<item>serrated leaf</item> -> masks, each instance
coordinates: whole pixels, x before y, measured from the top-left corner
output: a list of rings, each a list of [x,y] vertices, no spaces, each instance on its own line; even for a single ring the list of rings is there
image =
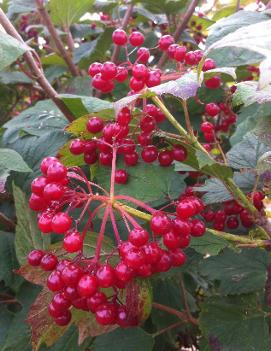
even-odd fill
[[[31,48],[26,45],[26,44],[19,41],[8,34],[6,32],[0,31],[0,58],[1,56],[0,65],[0,70],[2,70],[6,67],[12,63],[19,57]]]
[[[178,172],[194,172],[198,170],[194,168],[187,164],[181,162],[175,161],[174,162],[174,170]]]
[[[242,351],[255,350],[268,351],[270,348],[270,336],[267,321],[262,311],[259,311],[259,307],[257,303],[257,296],[245,295],[241,297],[234,298],[208,297],[201,306],[200,323],[200,328],[204,336],[209,340],[209,344],[218,347],[214,350],[233,351]]]
[[[36,216],[35,216],[34,212],[29,209],[28,202],[26,196],[22,191],[22,190],[13,184],[13,193],[15,204],[17,220],[15,241],[15,245],[16,255],[18,260],[20,264],[24,264],[26,261],[27,255],[33,248],[47,250],[50,244],[50,237],[47,235],[43,235],[39,230],[37,226]]]
[[[271,151],[267,151],[269,152],[266,152],[258,159],[256,167],[256,170],[259,175],[261,175],[266,172],[270,172],[271,170]]]
[[[50,15],[52,20],[54,24],[59,25],[63,25],[69,27],[73,23],[77,22],[85,13],[91,10],[94,0],[50,0],[49,5]]]
[[[248,293],[263,289],[267,276],[267,267],[270,263],[270,256],[266,251],[259,249],[250,250],[246,249],[238,253],[227,249],[218,256],[205,259],[202,263],[200,269],[203,275],[207,276],[210,280],[219,280],[219,290],[222,295],[231,295]]]
[[[242,104],[244,104],[244,106],[248,106],[256,102],[260,104],[262,104],[267,103],[271,101],[271,86],[269,85],[266,86],[262,89],[258,89],[258,82],[254,81],[246,81],[244,82],[236,83],[237,89],[233,95],[233,106],[238,106]]]
[[[236,80],[237,78],[235,70],[235,68],[231,67],[220,67],[213,69],[209,70],[206,72],[204,72],[204,78],[207,79],[208,79],[215,75],[220,74],[224,75],[229,76],[233,79]]]
[[[0,169],[2,170],[4,169],[9,171],[24,172],[30,172],[32,171],[28,166],[23,159],[20,154],[13,150],[12,149],[0,148]]]
[[[227,154],[227,158],[230,166],[236,169],[240,169],[245,168],[253,169],[256,167],[258,159],[269,149],[266,145],[264,145],[254,133],[251,132],[246,134],[242,141],[234,145],[231,150]]]
[[[94,345],[95,351],[108,351],[109,348],[112,351],[126,351],[129,345],[129,351],[151,351],[154,345],[154,341],[151,334],[146,333],[143,329],[139,328],[134,328],[124,329],[118,328],[118,329],[110,333],[101,336],[94,340]]]
[[[221,238],[220,238],[209,233],[208,234],[208,229],[205,234],[201,237],[191,237],[191,241],[190,246],[192,248],[199,253],[203,255],[207,255],[214,256],[218,255],[223,249],[229,246],[229,244],[225,239]]]

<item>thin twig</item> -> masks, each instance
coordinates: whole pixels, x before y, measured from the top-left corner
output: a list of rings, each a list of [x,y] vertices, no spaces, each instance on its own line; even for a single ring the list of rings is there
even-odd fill
[[[184,304],[185,310],[190,320],[191,316],[191,315],[189,306],[187,298],[187,294],[186,289],[184,283],[183,276],[181,273],[180,284],[182,297]]]
[[[182,325],[184,323],[182,322],[177,322],[175,323],[170,325],[164,328],[153,334],[152,333],[152,337],[156,337],[166,332]]]
[[[155,302],[152,303],[153,307],[169,313],[176,316],[183,321],[187,323],[192,323],[190,324],[198,325],[198,321],[194,318],[191,315],[190,319],[189,317],[185,312],[179,311],[175,309],[168,306],[163,305]]]
[[[50,34],[51,38],[54,42],[59,53],[66,63],[70,71],[73,76],[78,76],[79,74],[78,70],[76,66],[73,62],[71,57],[69,53],[65,48],[59,35],[58,34],[56,29],[53,24],[49,14],[46,9],[44,5],[44,1],[42,0],[35,0],[36,6],[42,21],[46,26]]]
[[[32,74],[38,82],[48,97],[52,99],[52,100],[60,110],[70,122],[74,120],[74,116],[64,103],[59,97],[58,94],[46,78],[42,70],[39,66],[35,60],[33,55],[33,51],[28,51],[23,55],[25,60],[29,67]],[[22,43],[24,43],[22,38],[7,17],[0,7],[0,23],[3,27],[7,33]]]
[[[0,223],[1,223],[5,226],[7,230],[13,231],[15,229],[16,225],[14,221],[13,221],[4,214],[0,212]]]
[[[199,2],[199,0],[192,0],[188,8],[187,9],[183,18],[179,23],[175,31],[173,36],[175,40],[176,42],[180,36],[183,32],[187,25],[190,19],[193,14],[195,9]],[[157,67],[160,68],[164,65],[167,60],[168,57],[166,51],[161,57],[158,63]]]

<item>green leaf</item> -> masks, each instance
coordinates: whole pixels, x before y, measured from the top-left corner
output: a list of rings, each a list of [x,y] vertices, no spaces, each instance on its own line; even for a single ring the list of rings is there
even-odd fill
[[[223,249],[229,246],[229,244],[225,239],[221,238],[220,238],[209,233],[208,234],[208,229],[207,232],[201,237],[191,237],[191,241],[190,246],[192,248],[199,253],[203,255],[207,255],[214,256],[218,255]]]
[[[41,59],[41,63],[44,65],[53,65],[62,66],[66,66],[66,63],[63,58],[58,55],[54,53],[46,56],[42,56]]]
[[[236,6],[226,6],[215,12],[212,18],[214,21],[218,21],[219,20],[227,17],[235,13],[236,11]]]
[[[172,171],[172,167],[166,167],[162,168],[155,164],[146,164],[140,161],[137,165],[128,169],[129,176],[128,183],[125,185],[115,184],[115,194],[122,195],[128,195],[145,202],[161,201],[165,201],[169,195],[175,198],[181,193],[185,186],[184,180],[182,176]],[[108,190],[110,186],[111,168],[98,166],[96,176],[100,185]],[[121,169],[126,168],[123,162],[118,162],[117,167]]]
[[[257,173],[260,175],[264,174],[266,172],[270,172],[271,170],[271,151],[267,151],[258,159],[256,167]]]
[[[231,250],[226,250],[218,256],[205,259],[202,263],[200,269],[202,274],[206,276],[210,279],[219,281],[219,290],[222,295],[232,295],[253,292],[264,288],[267,275],[267,267],[271,262],[269,254],[265,251],[261,249],[252,249],[254,250],[245,249],[238,253]]]
[[[147,333],[141,328],[136,328],[124,329],[118,328],[118,329],[108,334],[103,335],[94,340],[94,347],[95,351],[108,351],[109,349],[112,351],[127,351],[127,346],[129,349],[129,351],[151,351],[154,345],[154,341],[151,335]]]
[[[220,67],[204,72],[204,78],[207,79],[208,79],[218,74],[222,74],[223,77],[223,75],[228,76],[233,79],[236,80],[237,78],[235,70],[235,68],[231,67]]]
[[[18,260],[20,264],[25,264],[27,256],[30,251],[35,248],[40,249],[48,249],[50,242],[50,237],[41,233],[38,229],[37,225],[37,221],[34,212],[29,209],[28,202],[25,194],[17,187],[13,184],[13,192],[15,204],[17,220],[15,241],[15,245],[16,255]]]
[[[24,161],[20,154],[19,154],[15,151],[11,149],[1,148],[0,151],[0,169],[6,169],[10,171],[23,172],[30,172],[32,171]]]
[[[88,114],[92,112],[99,112],[99,111],[112,108],[112,104],[108,101],[99,99],[94,97],[76,95],[68,94],[61,94],[60,97],[65,104],[76,117],[80,117]]]
[[[81,44],[78,48],[75,49],[74,54],[74,63],[78,64],[81,69],[87,69],[92,62],[97,61],[104,61],[106,57],[106,52],[110,47],[112,43],[112,38],[113,28],[106,28],[104,32],[98,36],[98,38],[92,41]]]
[[[196,155],[198,162],[200,170],[201,169],[205,166],[211,166],[215,164],[215,162],[204,152],[200,150],[196,150]]]
[[[2,71],[4,72],[0,72],[0,82],[4,84],[15,84],[19,83],[32,84],[32,83],[31,79],[27,77],[24,73],[17,71]]]
[[[255,134],[251,132],[248,132],[242,141],[234,145],[231,150],[227,154],[227,158],[230,166],[236,169],[240,169],[245,168],[253,169],[256,167],[258,159],[269,149],[265,144],[263,144]]]
[[[50,16],[52,20],[55,25],[63,25],[69,27],[73,23],[78,22],[81,17],[87,12],[91,10],[94,0],[50,0],[49,5]]]
[[[267,321],[263,313],[259,310],[259,306],[257,304],[257,297],[253,295],[254,296],[242,296],[242,298],[229,298],[213,297],[207,298],[205,302],[201,305],[202,308],[200,316],[200,328],[203,334],[208,339],[210,347],[212,344],[213,346],[212,350],[235,351],[252,351],[257,350],[266,351],[270,350],[270,336]]]
[[[13,15],[21,13],[26,13],[37,10],[36,9],[35,2],[32,0],[10,0],[9,3],[7,15],[9,17],[15,16]]]
[[[248,106],[256,102],[260,104],[262,104],[267,103],[271,101],[271,86],[269,85],[268,85],[262,89],[259,89],[259,85],[258,82],[254,81],[244,81],[246,82],[241,82],[236,85],[237,89],[233,95],[233,106],[238,106],[242,104],[246,106]]]
[[[214,21],[206,17],[200,17],[197,15],[192,15],[190,22],[190,26],[192,21],[196,22],[196,26],[200,25],[202,28],[202,30],[207,30],[211,25],[215,23]]]
[[[10,232],[6,232],[0,231],[0,281],[3,280],[6,284],[7,285],[12,285],[14,278],[13,270],[17,268],[18,268],[18,260],[17,262],[14,246],[14,234]]]
[[[2,70],[6,67],[12,63],[19,57],[31,48],[26,45],[26,44],[22,43],[8,34],[2,31],[0,31],[0,58],[1,56],[0,65],[0,70]]]

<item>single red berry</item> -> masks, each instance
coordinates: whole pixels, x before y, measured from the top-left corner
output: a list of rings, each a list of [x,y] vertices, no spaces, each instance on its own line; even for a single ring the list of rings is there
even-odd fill
[[[64,193],[64,189],[62,185],[58,183],[49,183],[45,186],[44,191],[43,195],[44,197],[44,198],[50,201],[54,201],[59,200],[63,197]]]
[[[207,212],[202,213],[202,216],[206,222],[210,222],[213,221],[215,215],[214,211],[210,210],[205,211]]]
[[[170,35],[165,35],[161,37],[158,42],[158,46],[162,51],[166,51],[170,45],[174,43],[174,38]]]
[[[55,233],[60,234],[62,234],[69,230],[72,224],[72,220],[70,216],[66,213],[64,212],[60,212],[56,214],[55,214],[53,218],[52,219],[52,229]]]
[[[56,266],[58,262],[57,257],[54,255],[49,253],[45,255],[44,255],[41,260],[40,265],[43,270],[48,271],[52,271]]]
[[[119,306],[117,310],[117,314],[116,323],[122,328],[126,328],[130,326],[130,323],[128,314],[126,306]]]
[[[145,263],[138,267],[136,271],[137,275],[141,277],[146,277],[144,278],[151,276],[152,274],[152,266],[149,264]]]
[[[215,213],[214,218],[215,221],[225,222],[226,218],[226,214],[225,211],[221,210],[219,210]]]
[[[143,133],[139,134],[137,140],[140,146],[147,146],[151,144],[152,140],[152,136],[151,134],[146,132],[141,132]]]
[[[205,225],[201,220],[197,219],[193,219],[191,222],[191,235],[195,237],[197,237],[201,236],[205,233],[206,227],[205,229]]]
[[[99,267],[96,273],[96,277],[98,282],[98,285],[103,288],[107,288],[113,286],[115,282],[115,276],[114,269],[111,265],[107,264],[104,264]]]
[[[180,236],[180,243],[179,247],[183,249],[189,246],[191,238],[190,235],[184,235]]]
[[[166,150],[161,152],[160,152],[158,156],[158,159],[160,166],[167,167],[171,165],[173,161],[173,155],[172,151]]]
[[[28,263],[32,266],[39,266],[44,255],[44,252],[41,250],[33,250],[28,254],[27,259]]]
[[[181,237],[173,232],[174,231],[170,231],[166,233],[165,233],[163,237],[163,242],[166,247],[170,250],[177,249],[179,246],[180,248],[181,238]]]
[[[243,210],[240,214],[240,219],[242,224],[245,228],[249,228],[253,225],[253,221],[250,216],[250,215],[247,210]]]
[[[206,80],[205,81],[205,86],[210,89],[215,89],[219,88],[221,84],[221,80],[219,76],[213,76],[213,77]]]
[[[97,141],[95,140],[87,140],[89,141],[85,141],[84,144],[84,152],[86,153],[90,153],[96,151],[97,147]]]
[[[75,287],[77,284],[79,280],[82,275],[82,270],[77,266],[73,264],[69,264],[69,265],[65,267],[61,273],[61,278],[65,285],[68,286]]]
[[[137,31],[135,31],[131,33],[129,37],[129,41],[132,46],[139,46],[143,45],[145,39],[143,34]]]
[[[125,126],[129,124],[131,120],[132,116],[131,115],[130,109],[126,107],[125,107],[118,113],[117,118],[117,123],[122,126]]]
[[[102,63],[99,62],[96,62],[92,63],[89,67],[88,72],[89,76],[93,77],[97,74],[101,72],[102,67]]]
[[[145,253],[145,259],[146,263],[153,264],[154,264],[160,259],[162,252],[161,248],[159,246],[156,242],[150,242],[143,246],[143,249]]]
[[[191,65],[191,66],[196,64],[197,63],[197,59],[195,53],[191,51],[189,52],[187,52],[184,57],[184,60],[187,65]]]
[[[189,221],[180,219],[181,218],[176,218],[172,221],[173,227],[173,232],[177,234],[178,235],[182,236],[186,236],[190,234],[191,232],[191,226]]]
[[[106,295],[102,292],[97,291],[94,295],[88,298],[87,299],[87,305],[89,309],[92,313],[95,313],[97,309],[100,305],[105,303],[107,302],[107,298]]]
[[[71,141],[71,143],[69,147],[70,152],[75,155],[79,155],[83,153],[85,149],[85,145],[84,141],[79,138]]]
[[[32,193],[33,193],[39,196],[43,196],[44,187],[47,185],[47,178],[43,176],[41,176],[34,179],[31,184],[31,189]]]
[[[73,300],[72,301],[72,305],[77,309],[85,311],[88,311],[87,298],[85,297],[79,297]]]
[[[137,164],[139,157],[137,153],[138,152],[132,152],[134,153],[126,154],[124,156],[124,160],[126,165],[129,166],[133,166]]]
[[[48,167],[47,172],[47,177],[50,182],[56,182],[60,181],[67,176],[67,169],[64,165],[59,162],[54,162]]]
[[[212,69],[216,68],[216,64],[214,60],[210,59],[206,59],[202,68],[202,71],[205,72]]]
[[[134,276],[134,272],[132,268],[131,268],[125,263],[121,261],[122,262],[119,262],[115,268],[115,276],[116,276],[118,280],[125,282],[126,282],[130,281],[133,277]]]
[[[101,69],[101,74],[103,79],[108,80],[115,78],[115,77],[117,73],[117,68],[115,64],[115,63],[108,61],[106,62],[104,62]]]
[[[137,60],[142,63],[147,63],[150,57],[150,54],[149,49],[148,49],[144,47],[140,47],[137,51]]]
[[[213,227],[215,230],[222,231],[224,230],[225,224],[224,222],[216,221],[216,219],[213,223]]]
[[[143,80],[139,80],[133,77],[130,80],[130,87],[134,92],[138,92],[144,88],[145,82]]]
[[[76,252],[82,249],[83,245],[83,241],[82,237],[78,231],[74,230],[70,232],[64,237],[63,244],[63,246],[66,251],[70,253]]]
[[[93,117],[89,119],[86,125],[87,130],[91,133],[95,134],[101,132],[103,130],[104,124],[103,120],[101,118],[97,117]]]
[[[186,51],[187,51],[185,46],[180,46],[176,48],[174,55],[174,59],[179,62],[183,61],[185,57],[186,53]]]
[[[117,29],[113,32],[112,36],[112,40],[114,44],[122,46],[126,44],[128,39],[125,31],[121,29]]]
[[[141,156],[144,162],[148,163],[152,163],[153,162],[157,159],[158,155],[158,151],[156,147],[152,145],[149,145],[144,147],[141,153]]]
[[[172,44],[168,47],[167,52],[168,56],[173,59],[175,55],[176,51],[176,49],[180,46],[177,44]]]
[[[144,81],[148,78],[149,74],[148,68],[143,64],[134,64],[132,68],[132,74],[135,79],[140,80]]]
[[[127,265],[133,269],[136,269],[142,265],[145,261],[145,255],[143,251],[143,250],[140,249],[135,247],[133,248],[132,248],[125,254],[124,261]]]
[[[119,66],[117,68],[117,73],[114,79],[119,82],[124,82],[128,77],[128,71],[125,67]]]
[[[58,293],[53,297],[52,301],[52,305],[58,310],[62,311],[66,310],[71,306],[71,302],[66,297],[64,293]]]
[[[78,299],[79,297],[78,293],[76,288],[74,287],[67,286],[67,288],[66,286],[63,292],[66,298],[71,301]]]
[[[180,249],[175,249],[177,250],[171,251],[172,266],[177,267],[182,266],[186,261],[186,256],[184,252]]]
[[[65,326],[69,324],[71,320],[71,312],[68,310],[67,310],[60,316],[55,318],[54,320],[57,325],[61,326]]]
[[[120,170],[116,170],[115,175],[115,182],[119,184],[126,184],[128,180],[129,175],[128,175],[127,171],[126,171],[122,169],[118,169]]]
[[[154,118],[150,116],[147,115],[147,116],[142,117],[140,121],[140,126],[141,130],[145,133],[149,133],[153,131],[156,127],[156,123]]]
[[[169,217],[166,215],[160,212],[159,212],[155,214],[154,214],[151,219],[150,224],[151,229],[155,234],[159,235],[163,235],[169,231],[170,231],[172,227],[172,223]]]
[[[103,78],[101,73],[98,73],[93,77],[92,81],[92,85],[95,89],[100,90],[102,90],[104,86],[108,85],[107,84],[107,81]]]
[[[95,294],[98,288],[98,282],[96,277],[92,275],[88,274],[84,274],[79,280],[77,286],[77,290],[80,296],[83,297],[89,297]]]
[[[230,229],[234,229],[238,228],[239,224],[237,217],[233,216],[231,217],[229,217],[226,222],[227,227]]]
[[[54,306],[52,302],[48,305],[48,312],[51,317],[55,318],[61,316],[63,313],[63,311]]]
[[[121,140],[121,144],[118,149],[118,153],[121,154],[129,154],[134,153],[136,149],[136,145],[134,141],[132,139],[128,138]]]
[[[153,87],[159,85],[161,82],[161,76],[154,71],[150,71],[147,79],[146,82],[147,87]]]
[[[121,242],[118,246],[119,255],[123,258],[131,248],[135,248],[135,246],[131,243],[128,241],[123,241],[125,242]]]
[[[48,212],[44,212],[43,214],[42,212],[38,218],[38,227],[41,231],[43,233],[48,233],[52,232],[52,228],[51,224],[52,222],[53,214],[52,214]]]
[[[135,228],[129,232],[128,240],[134,245],[138,247],[145,245],[148,242],[149,236],[148,232],[142,228]]]
[[[101,324],[102,325],[110,325],[115,323],[116,322],[117,314],[117,310],[116,305],[115,305],[111,303],[106,303],[98,306],[96,310],[95,315],[97,323]]]
[[[40,168],[41,172],[45,175],[47,175],[47,171],[49,166],[54,163],[60,161],[57,158],[53,157],[47,157],[43,159],[41,163]]]
[[[172,259],[170,253],[165,250],[162,250],[162,253],[159,260],[155,265],[155,271],[160,272],[165,272],[169,270],[171,268],[172,264]]]
[[[187,152],[186,148],[181,145],[176,145],[178,144],[174,145],[172,151],[173,159],[180,162],[184,161],[187,157]]]
[[[214,133],[204,133],[204,135],[203,135],[206,142],[211,143],[215,141],[215,137]]]
[[[211,117],[215,117],[220,111],[220,110],[219,106],[215,103],[209,103],[205,105],[205,113],[209,115]]]
[[[64,284],[61,278],[61,272],[57,271],[53,271],[49,276],[47,279],[47,286],[49,290],[54,292],[63,290]]]
[[[85,152],[84,155],[84,160],[86,164],[91,165],[96,163],[98,159],[98,155],[96,151],[95,150],[90,152]]]
[[[203,122],[200,127],[201,131],[204,133],[213,133],[214,129],[214,125],[212,123],[205,121],[207,122]]]
[[[113,156],[112,152],[107,153],[103,152],[102,151],[99,155],[99,163],[104,166],[111,166],[112,162]]]
[[[184,201],[181,201],[177,204],[176,209],[177,216],[181,219],[186,219],[193,216],[196,212],[196,209],[192,201],[182,200]]]

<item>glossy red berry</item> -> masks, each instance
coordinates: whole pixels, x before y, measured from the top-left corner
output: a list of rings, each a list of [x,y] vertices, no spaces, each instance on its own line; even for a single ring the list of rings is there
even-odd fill
[[[43,176],[41,176],[34,179],[31,184],[31,189],[32,193],[37,194],[35,195],[42,196],[43,194],[44,188],[47,184],[47,178]]]
[[[143,45],[145,39],[143,34],[137,31],[135,31],[131,33],[129,37],[129,41],[132,46],[139,46]]]
[[[167,167],[171,165],[173,161],[173,155],[172,151],[166,150],[161,152],[160,152],[158,156],[158,159],[160,166]]]
[[[172,222],[173,227],[172,228],[173,232],[177,234],[178,235],[182,236],[186,236],[190,234],[191,232],[191,226],[189,221],[180,219],[181,218],[176,217]]]
[[[88,131],[91,133],[95,134],[101,132],[104,126],[104,123],[102,119],[98,117],[93,117],[89,119],[86,125]]]
[[[63,197],[64,193],[64,189],[62,185],[58,183],[49,183],[45,186],[44,191],[43,195],[44,197],[44,198],[50,201],[54,201],[59,200]]]
[[[108,264],[104,264],[99,267],[96,273],[96,277],[98,282],[98,285],[103,288],[107,288],[114,285],[115,279],[115,275],[114,270],[112,266]]]
[[[99,324],[104,325],[108,325],[113,324],[116,322],[117,314],[117,309],[115,305],[114,304],[106,303],[98,306],[95,313],[96,320]]]
[[[57,158],[53,157],[47,157],[43,159],[41,163],[40,168],[41,172],[45,175],[47,175],[47,171],[49,166],[54,163],[60,161]]]
[[[88,73],[91,77],[93,77],[97,74],[101,72],[102,67],[102,63],[96,62],[93,63],[89,66]]]
[[[96,163],[98,159],[98,155],[96,151],[91,151],[93,152],[85,152],[84,155],[84,160],[86,164],[91,165]]]
[[[104,62],[101,69],[101,74],[103,79],[108,80],[115,78],[115,77],[117,73],[117,68],[115,64],[115,63],[108,61],[106,62]]]
[[[51,224],[52,222],[53,214],[45,212],[38,217],[38,227],[41,231],[43,233],[48,233],[52,232],[52,228]]]
[[[72,140],[72,141],[69,147],[70,152],[75,155],[79,155],[83,153],[85,149],[84,148],[85,144],[84,141],[78,138],[79,139],[76,139]]]
[[[50,165],[49,166],[47,170],[47,175],[48,181],[52,182],[56,182],[60,181],[67,176],[67,169],[64,165],[59,162],[55,162]]]
[[[106,152],[101,152],[99,155],[99,163],[104,166],[111,166],[112,162],[113,156],[112,152],[104,153]]]
[[[65,326],[69,324],[71,320],[71,312],[68,310],[67,310],[61,314],[61,316],[55,318],[54,320],[57,325],[61,326]]]
[[[133,277],[134,276],[134,272],[132,268],[130,268],[127,264],[123,262],[119,262],[115,268],[115,276],[116,276],[118,280],[125,282],[126,282],[130,281]]]
[[[174,160],[181,162],[184,161],[187,157],[187,152],[186,148],[181,145],[174,145],[172,151],[172,155]]]
[[[171,252],[172,266],[176,267],[181,266],[186,262],[186,256],[184,252],[180,249],[177,249],[172,251]]]
[[[88,274],[84,274],[79,280],[77,285],[77,289],[78,293],[81,297],[89,297],[95,294],[98,288],[98,282],[96,277],[92,275]]]
[[[176,48],[174,55],[174,59],[179,62],[183,61],[185,57],[186,53],[186,51],[187,51],[185,46],[180,46]]]
[[[191,51],[189,52],[187,52],[184,57],[184,60],[186,64],[191,66],[196,64],[197,63],[197,59],[195,53]]]
[[[152,117],[147,115],[142,118],[141,118],[140,122],[140,126],[141,130],[145,133],[149,133],[153,131],[156,127],[155,119]]]
[[[148,78],[149,74],[148,69],[144,64],[134,64],[132,68],[132,74],[135,79],[140,80],[144,81]]]
[[[159,50],[166,51],[169,47],[170,45],[174,43],[174,38],[170,35],[165,35],[161,37],[158,42],[158,47],[161,49]]]
[[[56,266],[58,262],[57,257],[55,255],[48,253],[43,256],[40,263],[41,268],[46,271],[52,271]]]
[[[124,157],[125,164],[128,166],[133,166],[137,164],[139,157],[137,153],[138,152],[134,152],[130,154],[125,154]]]
[[[150,145],[152,141],[152,137],[151,133],[143,132],[140,134],[139,134],[137,139],[139,144],[141,145],[139,146],[146,146]]]
[[[219,106],[215,103],[209,103],[205,105],[205,113],[209,115],[211,117],[215,117],[220,111],[220,110]]]
[[[152,87],[159,85],[161,82],[161,76],[157,74],[158,73],[154,71],[150,71],[147,80],[146,78],[146,83],[147,87],[151,88]]]
[[[133,92],[138,92],[144,88],[145,82],[143,80],[139,80],[134,77],[133,76],[130,80],[130,86],[131,90],[135,91]]]
[[[147,63],[150,57],[150,54],[149,49],[145,48],[146,47],[142,47],[137,50],[137,60],[142,63]]]
[[[64,237],[63,244],[63,246],[66,251],[70,253],[76,252],[82,249],[83,245],[83,241],[82,237],[78,231],[74,230],[70,232]]]
[[[53,271],[49,276],[47,280],[47,286],[49,290],[54,292],[59,291],[60,291],[64,288],[64,284],[61,278],[61,272],[57,271]]]
[[[216,68],[216,64],[214,60],[210,59],[206,59],[202,68],[202,71],[205,72],[212,69]]]
[[[171,268],[172,264],[172,259],[170,253],[165,250],[162,250],[162,253],[158,261],[155,265],[155,270],[158,272],[165,272],[169,270]]]
[[[122,46],[126,44],[128,39],[125,31],[121,29],[117,29],[113,32],[112,36],[112,40],[114,44]]]
[[[58,212],[60,213],[55,214],[53,218],[52,219],[52,229],[55,233],[59,234],[62,234],[69,230],[72,224],[72,220],[71,218],[67,213],[63,212]]]
[[[33,250],[28,254],[27,259],[28,263],[32,266],[39,266],[44,255],[44,252],[41,250]]]
[[[168,56],[173,59],[176,52],[176,49],[180,46],[177,44],[172,44],[168,47],[167,52]]]
[[[88,298],[87,299],[87,305],[89,309],[92,313],[95,313],[99,305],[106,303],[107,299],[106,295],[103,292],[97,291],[94,295]]]
[[[170,231],[172,227],[172,223],[169,217],[166,215],[160,212],[159,212],[155,214],[154,214],[151,219],[150,224],[151,229],[155,234],[159,235],[163,235],[169,231]]]
[[[150,264],[154,264],[159,260],[162,253],[162,251],[158,244],[155,242],[150,242],[143,246],[143,249],[145,253],[145,262]]]
[[[128,71],[125,67],[119,66],[117,68],[117,73],[114,79],[119,82],[124,82],[128,77]]]
[[[52,302],[52,304],[57,310],[62,311],[66,310],[71,306],[71,302],[66,297],[64,294],[65,293],[58,293],[53,297]]]
[[[82,272],[80,268],[73,264],[69,264],[69,265],[65,267],[61,273],[61,278],[65,285],[68,286],[75,287],[77,284],[79,280],[82,275]]]
[[[205,225],[201,220],[197,219],[193,219],[191,222],[191,235],[195,237],[197,237],[201,236],[205,233],[206,227],[205,229]]]
[[[221,80],[219,76],[213,76],[213,77],[206,80],[205,81],[205,86],[210,89],[215,89],[219,88],[221,84]]]
[[[239,224],[238,219],[234,216],[230,217],[229,217],[226,222],[227,227],[230,229],[234,229],[238,228]]]
[[[164,244],[169,250],[176,249],[179,247],[180,247],[181,239],[181,237],[173,232],[174,231],[170,231],[166,233],[165,233],[163,237],[163,242]]]
[[[128,175],[127,171],[126,171],[122,169],[118,169],[120,170],[116,170],[115,177],[115,182],[119,184],[126,184],[128,180],[129,175]]]
[[[149,145],[144,147],[141,153],[141,156],[144,162],[148,163],[152,163],[153,162],[157,159],[158,155],[158,151],[156,147],[152,145]]]
[[[107,84],[107,80],[104,79],[106,78],[103,78],[101,73],[97,73],[93,78],[92,81],[92,85],[95,89],[102,90]]]
[[[129,232],[128,240],[134,245],[138,247],[145,245],[148,242],[149,236],[148,232],[142,228],[135,228]]]
[[[177,216],[181,219],[186,219],[196,214],[196,209],[192,201],[182,200],[184,201],[181,201],[177,204],[176,209]]]
[[[201,131],[204,133],[213,133],[214,129],[214,125],[212,123],[205,121],[207,122],[203,122],[200,127]]]
[[[127,265],[133,269],[136,269],[142,265],[145,261],[145,255],[143,251],[140,249],[135,247],[133,248],[132,248],[125,254],[124,261]]]

